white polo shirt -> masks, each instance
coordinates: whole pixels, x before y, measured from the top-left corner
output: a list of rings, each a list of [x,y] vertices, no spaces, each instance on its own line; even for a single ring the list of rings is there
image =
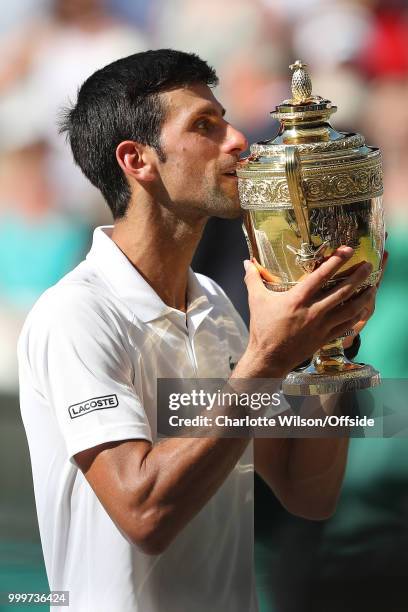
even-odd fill
[[[40,532],[50,589],[70,591],[70,612],[251,612],[256,610],[253,563],[253,466],[251,445],[223,485],[201,511],[184,529],[164,553],[157,556],[147,556],[128,541],[111,520],[73,459],[75,453],[106,442],[128,439],[145,439],[154,442],[156,437],[156,387],[158,378],[228,378],[231,363],[238,360],[247,345],[247,331],[241,319],[224,293],[213,281],[190,271],[188,281],[188,310],[183,313],[165,305],[110,238],[111,227],[95,229],[92,249],[84,261],[41,297],[27,317],[18,345],[21,412],[29,444]]]

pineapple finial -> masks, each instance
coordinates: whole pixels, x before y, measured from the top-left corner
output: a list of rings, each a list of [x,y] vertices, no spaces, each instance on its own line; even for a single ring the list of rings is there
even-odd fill
[[[306,102],[310,97],[312,93],[312,85],[310,77],[307,71],[304,68],[308,65],[297,59],[295,63],[290,65],[290,69],[293,71],[292,80],[292,97],[295,104],[300,104]]]

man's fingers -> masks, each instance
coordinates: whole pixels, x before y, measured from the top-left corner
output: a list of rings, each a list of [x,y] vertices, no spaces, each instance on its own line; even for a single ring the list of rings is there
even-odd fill
[[[351,274],[332,289],[324,294],[323,298],[319,302],[319,306],[323,309],[330,309],[339,304],[348,300],[353,295],[356,290],[369,276],[372,270],[372,264],[365,262],[357,267],[352,274]]]
[[[343,336],[348,332],[353,329],[353,328],[357,321],[353,319],[340,325],[336,327],[331,330],[331,334],[330,336],[332,340],[339,338]]]
[[[265,290],[261,276],[255,264],[248,260],[244,260],[244,267],[246,272],[244,280],[247,286],[248,292],[249,295],[253,295],[256,291]]]
[[[351,320],[354,320],[354,324],[361,320],[365,310],[373,310],[372,302],[376,292],[376,287],[371,287],[364,290],[353,298],[349,300],[344,304],[337,306],[332,312],[330,318],[330,325],[335,327]]]
[[[303,295],[304,299],[308,299],[323,288],[327,281],[333,277],[340,269],[353,255],[353,249],[346,246],[340,246],[333,254],[308,276],[297,285],[295,289]]]
[[[347,332],[353,330],[355,336],[359,333],[364,326],[367,319],[367,308],[363,307],[356,315],[349,319],[333,327],[330,332],[330,338],[333,339],[338,338],[342,336]]]
[[[262,279],[267,282],[272,283],[279,284],[281,281],[280,277],[273,274],[266,268],[263,266],[253,257],[250,261],[254,264],[258,271]]]
[[[379,287],[382,281],[386,267],[388,262],[389,256],[389,252],[385,250],[383,254],[383,256],[381,264],[381,273],[379,279],[377,283],[377,287]]]

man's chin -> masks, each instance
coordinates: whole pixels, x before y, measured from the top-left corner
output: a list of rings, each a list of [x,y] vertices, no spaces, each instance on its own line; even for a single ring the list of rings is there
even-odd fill
[[[243,214],[243,209],[241,208],[237,188],[232,193],[225,190],[214,193],[214,197],[208,200],[209,205],[209,216],[225,219],[235,219],[240,218]]]
[[[242,217],[244,211],[239,207],[236,208],[232,207],[231,208],[217,211],[215,210],[211,216],[218,218],[225,219],[232,219],[230,220],[236,219]]]

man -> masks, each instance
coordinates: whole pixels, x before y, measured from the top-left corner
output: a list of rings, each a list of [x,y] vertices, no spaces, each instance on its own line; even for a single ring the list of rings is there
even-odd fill
[[[211,280],[194,274],[188,268],[208,217],[234,218],[240,215],[235,168],[240,154],[248,147],[245,137],[225,120],[223,109],[209,88],[217,82],[215,72],[197,56],[170,50],[155,50],[122,59],[93,74],[80,89],[76,106],[68,112],[64,123],[76,162],[103,194],[114,215],[114,227],[96,229],[88,259],[43,295],[28,317],[19,344],[22,414],[29,442],[41,536],[50,588],[70,590],[71,611],[201,612],[205,610],[241,612],[256,611],[253,571],[253,449],[248,440],[207,438],[156,440],[156,383],[158,378],[231,377],[231,384],[237,378],[281,377],[325,343],[356,324],[373,300],[373,290],[351,297],[370,272],[370,266],[361,266],[336,289],[322,293],[322,287],[353,253],[348,247],[341,248],[295,289],[281,295],[266,291],[254,264],[246,262],[251,324],[249,336],[229,300]],[[314,519],[323,519],[334,510],[348,452],[346,440],[262,440],[254,442],[255,468],[291,512]],[[229,363],[239,361],[231,375]]]

